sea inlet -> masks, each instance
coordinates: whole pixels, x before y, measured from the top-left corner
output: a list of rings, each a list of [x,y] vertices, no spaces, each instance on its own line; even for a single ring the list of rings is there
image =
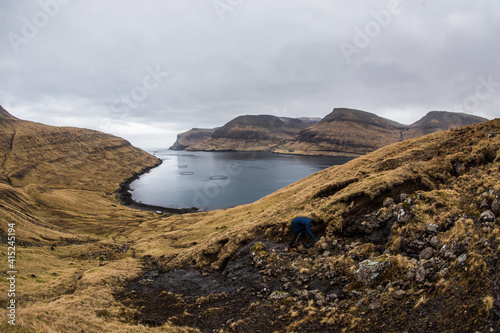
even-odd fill
[[[130,190],[134,201],[142,204],[177,209],[190,208],[194,207],[201,211],[222,209],[253,202],[273,192],[316,172],[328,167],[345,163],[352,158],[345,157],[309,156],[276,154],[269,152],[198,152],[162,150],[150,151],[163,161],[161,165],[142,175],[130,184]]]

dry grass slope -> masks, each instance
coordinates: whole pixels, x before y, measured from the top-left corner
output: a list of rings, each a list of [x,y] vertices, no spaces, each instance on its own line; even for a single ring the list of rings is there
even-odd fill
[[[296,261],[283,263],[305,274],[325,277],[326,272],[333,270],[342,281],[347,296],[331,306],[301,300],[287,303],[264,301],[251,305],[256,312],[266,309],[279,310],[286,322],[278,329],[292,331],[398,331],[410,323],[415,331],[456,331],[456,324],[466,331],[500,329],[493,321],[499,310],[499,282],[497,262],[500,244],[499,215],[492,221],[481,221],[485,201],[491,210],[495,196],[500,194],[500,136],[488,135],[493,132],[500,133],[500,119],[431,135],[388,146],[343,165],[321,171],[251,204],[224,210],[166,217],[121,206],[112,193],[126,179],[146,167],[154,165],[157,160],[120,139],[93,131],[50,127],[10,118],[4,115],[0,122],[1,138],[0,203],[2,254],[6,253],[6,222],[16,223],[18,325],[14,328],[3,322],[1,330],[51,332],[74,331],[96,332],[197,331],[192,328],[175,326],[167,321],[160,327],[146,327],[137,322],[138,309],[118,301],[116,294],[142,275],[145,262],[166,269],[189,265],[210,270],[221,270],[241,247],[259,239],[285,244],[289,237],[289,222],[294,216],[314,214],[326,224],[322,239],[311,251],[295,256]],[[392,265],[379,282],[381,290],[375,291],[356,280],[355,271],[362,260],[378,257],[383,252]],[[436,236],[439,243],[432,256],[447,269],[447,275],[432,271],[434,266],[420,258],[420,243],[428,242],[427,230],[431,224],[437,226]],[[422,268],[430,271],[422,283],[404,277],[419,272]],[[6,304],[8,286],[4,280],[0,284],[0,303]],[[237,330],[246,320],[240,320],[226,330]],[[263,258],[272,266],[277,258],[270,255]],[[406,303],[395,298],[396,293],[406,294]],[[392,205],[383,205],[388,197],[396,202]],[[407,195],[400,204],[401,194]]]

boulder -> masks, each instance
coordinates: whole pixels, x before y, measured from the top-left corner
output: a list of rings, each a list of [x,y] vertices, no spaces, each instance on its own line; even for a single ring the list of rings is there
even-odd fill
[[[491,210],[493,213],[497,215],[500,214],[500,205],[498,196],[496,196],[491,205]]]
[[[276,291],[272,293],[271,294],[269,297],[270,300],[280,300],[288,298],[290,295],[289,293],[282,291]]]
[[[419,257],[421,259],[427,260],[431,258],[432,257],[434,253],[434,249],[431,247],[427,247],[427,248],[420,252]]]
[[[488,211],[484,211],[480,216],[480,220],[484,222],[493,222],[495,219],[495,214],[490,210],[486,210]]]
[[[358,281],[368,286],[373,285],[378,281],[384,272],[391,264],[390,260],[385,256],[381,256],[376,258],[371,258],[363,261],[359,264],[358,268],[355,272],[355,276]]]

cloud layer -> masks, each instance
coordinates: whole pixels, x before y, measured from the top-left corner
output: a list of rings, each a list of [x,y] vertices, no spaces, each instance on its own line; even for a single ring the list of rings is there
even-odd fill
[[[119,135],[144,148],[168,147],[174,142],[176,133],[195,127],[216,127],[241,114],[271,114],[279,116],[325,116],[335,107],[350,107],[365,110],[404,123],[412,123],[432,110],[460,111],[495,119],[500,113],[500,44],[496,33],[500,30],[500,2],[496,0],[477,1],[445,0],[437,2],[411,0],[359,1],[251,0],[135,1],[129,0],[85,1],[65,0],[3,1],[0,5],[0,76],[0,104],[17,117],[51,124],[93,128]]]

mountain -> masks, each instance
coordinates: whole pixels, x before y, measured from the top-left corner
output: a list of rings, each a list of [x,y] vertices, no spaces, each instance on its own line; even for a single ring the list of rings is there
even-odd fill
[[[217,129],[209,136],[210,130],[204,130],[200,136],[200,130],[192,130],[181,134],[176,142],[170,149],[179,149],[179,147],[184,147],[181,149],[192,150],[265,150],[291,139],[300,131],[320,120],[313,118],[296,118],[278,117],[270,115],[244,115],[234,119]]]
[[[358,110],[342,108],[337,108],[318,123],[302,131],[293,139],[276,149],[277,152],[308,154],[335,154],[348,156],[365,154],[392,143],[399,141],[401,137],[401,131],[404,130],[404,125],[395,122],[378,116],[374,114]]]
[[[459,113],[442,111],[432,111],[418,121],[408,127],[404,133],[404,139],[419,137],[436,132],[455,128],[482,122],[487,121],[486,118],[476,116],[463,113]]]
[[[219,129],[213,130],[202,130],[196,129],[180,134],[176,142],[170,149],[203,150],[268,150],[278,153],[312,155],[325,155],[358,156],[368,153],[390,144],[440,131],[486,121],[488,119],[466,114],[441,111],[432,111],[418,121],[411,125],[404,125],[368,112],[354,109],[342,108],[335,108],[331,113],[321,120],[304,118],[280,118],[272,116],[242,116],[234,119]]]

